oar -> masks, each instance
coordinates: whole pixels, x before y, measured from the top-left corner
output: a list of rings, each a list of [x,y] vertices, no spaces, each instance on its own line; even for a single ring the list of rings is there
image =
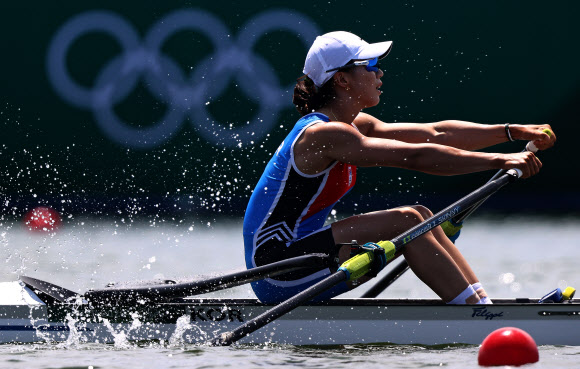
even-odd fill
[[[488,198],[483,199],[472,207],[461,214],[458,215],[452,219],[455,224],[459,224],[467,218],[481,206]],[[528,151],[533,153],[537,153],[538,149],[531,140],[526,146],[522,152]],[[504,169],[502,169],[495,173],[495,174],[489,181],[494,180],[505,173],[507,171]],[[544,131],[551,136],[551,131],[545,128]]]
[[[369,251],[357,255],[343,263],[338,271],[314,285],[271,309],[245,323],[232,331],[223,333],[209,342],[214,345],[230,345],[264,326],[336,285],[342,282],[357,279],[369,272],[375,256],[373,251]],[[376,243],[383,248],[388,260],[392,260],[396,252],[401,250],[405,245],[471,206],[497,191],[502,187],[522,175],[521,171],[512,169],[502,176],[488,183],[444,209],[438,213],[390,241],[383,241]]]
[[[261,266],[255,268],[221,276],[208,278],[193,282],[173,284],[165,284],[126,288],[108,288],[88,291],[83,295],[89,302],[115,304],[119,301],[125,304],[129,301],[143,300],[158,301],[191,296],[237,286],[255,281],[306,268],[313,268],[324,269],[331,265],[328,254],[308,254]]]
[[[360,296],[363,298],[375,298],[405,273],[410,268],[406,260],[403,260],[398,264],[379,280],[370,288]],[[452,223],[459,224],[465,220],[479,208],[489,197],[488,196],[464,211],[452,218]],[[530,140],[522,152],[529,151],[535,153],[538,151],[537,147]],[[502,175],[506,173],[506,169],[501,169],[495,173],[495,174],[488,182],[488,183],[498,178]],[[552,132],[548,129],[544,129],[543,131],[551,136]]]

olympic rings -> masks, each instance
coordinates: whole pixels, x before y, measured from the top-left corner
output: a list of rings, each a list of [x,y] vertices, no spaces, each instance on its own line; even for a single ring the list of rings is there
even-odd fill
[[[290,94],[294,86],[281,86],[272,66],[263,58],[253,52],[253,47],[260,38],[272,30],[284,30],[294,33],[307,49],[320,32],[317,26],[308,18],[289,10],[272,10],[261,13],[249,20],[234,40],[225,24],[209,12],[198,9],[185,9],[172,12],[154,24],[141,43],[137,32],[123,17],[108,11],[91,11],[77,15],[64,24],[56,33],[49,46],[47,57],[47,72],[50,83],[62,99],[77,107],[92,110],[97,123],[111,140],[128,147],[146,149],[160,145],[176,133],[185,119],[189,118],[199,134],[209,142],[217,146],[236,147],[261,139],[271,130],[278,118],[279,111],[292,105]],[[99,73],[93,88],[87,88],[74,81],[67,70],[66,61],[67,54],[74,41],[86,33],[101,32],[113,37],[120,45],[122,53],[109,61]],[[128,96],[136,87],[141,78],[151,93],[167,105],[167,111],[159,121],[145,128],[130,126],[116,115],[113,106]],[[245,126],[235,128],[216,122],[206,106],[206,102],[223,94],[230,84],[232,79],[236,81],[242,92],[260,106],[257,113]],[[202,60],[189,76],[185,75],[175,61],[160,51],[164,42],[175,33],[184,30],[193,30],[206,36],[214,46],[214,52]]]

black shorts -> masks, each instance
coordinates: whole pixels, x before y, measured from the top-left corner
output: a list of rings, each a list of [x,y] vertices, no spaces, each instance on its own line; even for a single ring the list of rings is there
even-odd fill
[[[338,270],[338,247],[335,243],[330,226],[312,233],[300,239],[293,242],[286,246],[286,243],[282,242],[275,238],[265,242],[256,249],[254,256],[254,261],[256,266],[260,266],[295,257],[315,253],[328,254],[331,262],[331,272]],[[319,271],[318,269],[312,268],[290,272],[272,278],[281,281],[286,281],[299,279]]]

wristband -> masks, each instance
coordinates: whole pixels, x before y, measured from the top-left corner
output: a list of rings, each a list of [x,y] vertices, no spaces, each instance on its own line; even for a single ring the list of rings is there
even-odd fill
[[[511,143],[512,142],[515,141],[512,137],[509,126],[509,123],[505,123],[505,126],[504,126],[507,137]]]

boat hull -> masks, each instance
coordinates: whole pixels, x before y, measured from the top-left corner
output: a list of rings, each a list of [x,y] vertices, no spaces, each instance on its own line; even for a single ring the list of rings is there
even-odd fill
[[[271,343],[301,345],[324,345],[386,343],[431,345],[450,344],[480,344],[489,333],[496,329],[508,326],[521,328],[529,333],[538,344],[559,345],[580,345],[580,300],[558,304],[538,304],[536,300],[495,300],[495,305],[445,305],[436,300],[334,299],[326,303],[301,306],[243,339],[239,343]],[[130,341],[160,340],[175,343],[204,343],[220,333],[232,330],[244,322],[264,312],[271,307],[253,300],[241,299],[181,299],[170,303],[93,306],[81,301],[69,304],[55,302],[45,303],[34,296],[32,302],[0,305],[0,343],[60,342],[64,341],[110,343]],[[25,293],[35,294],[26,287],[21,287]]]

